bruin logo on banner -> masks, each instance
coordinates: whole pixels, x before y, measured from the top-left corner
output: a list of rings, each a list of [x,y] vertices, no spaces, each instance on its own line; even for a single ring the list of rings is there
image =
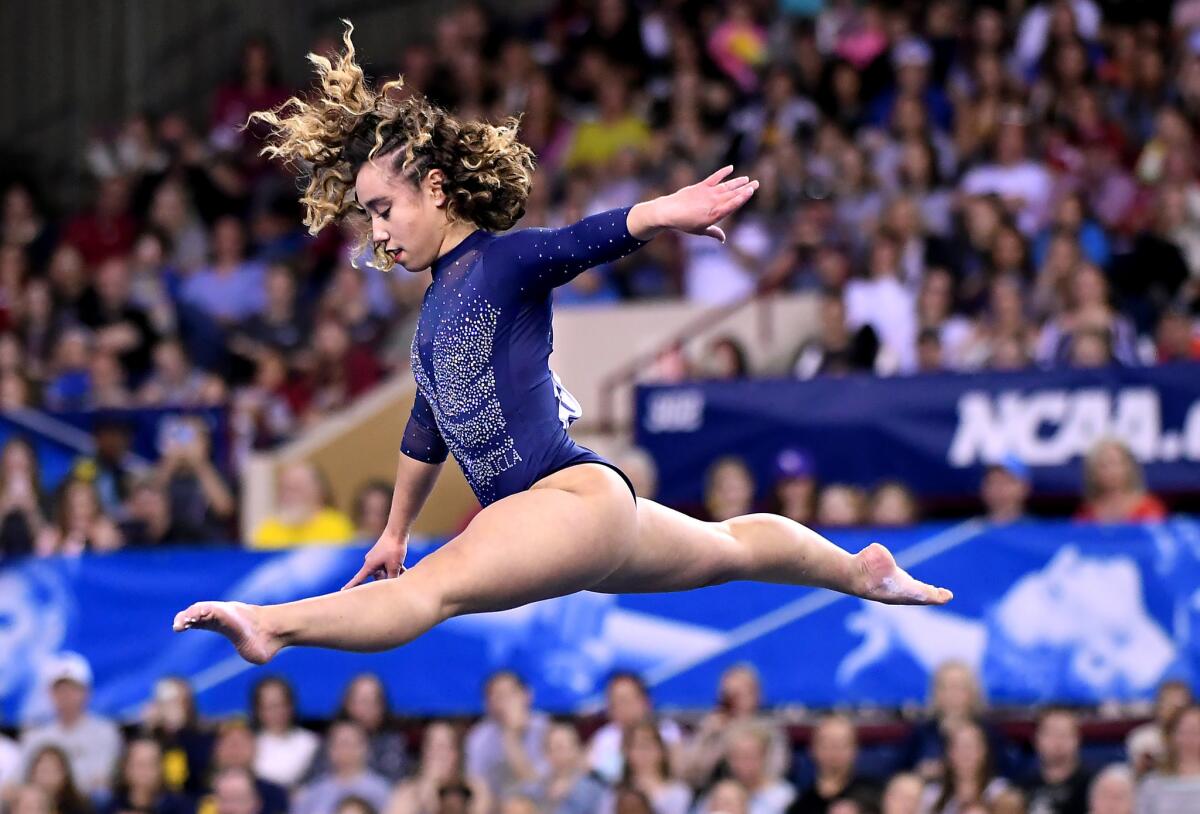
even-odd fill
[[[699,390],[674,390],[655,394],[647,402],[643,423],[645,430],[650,433],[693,432],[701,428],[703,419],[705,400],[703,392]]]
[[[1015,454],[1030,466],[1061,466],[1087,453],[1097,441],[1110,436],[1123,440],[1142,463],[1200,460],[1200,400],[1189,406],[1182,428],[1163,427],[1160,395],[1151,387],[1128,387],[1113,392],[1103,389],[1052,389],[1033,391],[969,391],[961,396],[957,405],[957,427],[946,457],[951,466],[965,467],[998,461],[1007,454]]]

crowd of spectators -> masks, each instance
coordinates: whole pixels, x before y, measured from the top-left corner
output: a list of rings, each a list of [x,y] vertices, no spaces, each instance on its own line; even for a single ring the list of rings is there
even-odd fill
[[[922,504],[907,485],[898,479],[881,480],[868,489],[852,483],[821,481],[818,462],[802,448],[785,448],[777,454],[767,482],[760,485],[747,461],[734,453],[713,461],[705,474],[703,499],[700,505],[682,508],[703,519],[720,521],[757,511],[776,513],[806,525],[827,529],[853,527],[902,528],[922,521]],[[1163,521],[1169,513],[1165,502],[1146,490],[1142,467],[1126,444],[1114,437],[1099,441],[1082,461],[1083,496],[1069,512],[1075,521],[1086,523],[1139,523]],[[984,519],[996,526],[1030,520],[1044,514],[1031,506],[1033,494],[1030,468],[1017,456],[1011,453],[986,468],[981,478],[976,503]],[[620,465],[631,476],[639,495],[653,498],[657,487],[653,461],[636,451],[618,458]],[[1052,509],[1048,516],[1063,515],[1064,511]]]
[[[384,684],[376,674],[360,674],[347,685],[337,714],[313,729],[300,725],[293,687],[279,676],[265,676],[254,685],[246,715],[204,721],[187,680],[164,677],[137,721],[119,723],[89,712],[91,668],[78,654],[63,653],[44,677],[54,710],[51,720],[27,724],[15,741],[0,735],[0,808],[7,814],[558,814],[1130,814],[1187,814],[1200,798],[1200,711],[1187,684],[1169,680],[1160,687],[1151,718],[1140,725],[1086,739],[1087,711],[1048,706],[1015,730],[987,706],[975,675],[963,662],[946,662],[933,675],[928,708],[913,719],[879,728],[841,713],[791,715],[768,709],[757,672],[750,665],[736,664],[722,673],[714,709],[679,720],[658,714],[640,677],[618,672],[608,680],[603,716],[555,718],[537,710],[530,688],[518,674],[503,669],[490,676],[483,687],[481,718],[403,720],[394,714]]]

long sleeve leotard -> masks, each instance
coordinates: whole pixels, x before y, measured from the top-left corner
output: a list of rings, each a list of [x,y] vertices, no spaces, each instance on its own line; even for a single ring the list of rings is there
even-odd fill
[[[626,223],[629,207],[594,215],[561,229],[526,229],[498,236],[482,230],[476,231],[432,264],[433,281],[425,293],[410,359],[419,391],[402,441],[403,454],[428,463],[441,463],[452,453],[483,506],[528,488],[538,480],[565,467],[591,462],[612,465],[568,436],[567,428],[581,413],[579,405],[548,367],[553,342],[551,292],[588,268],[618,259],[645,244],[630,234]]]

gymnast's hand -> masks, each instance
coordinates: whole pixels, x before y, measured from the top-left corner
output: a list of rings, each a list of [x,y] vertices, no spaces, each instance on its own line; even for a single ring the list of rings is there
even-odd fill
[[[647,239],[666,227],[693,234],[710,236],[725,243],[726,237],[724,231],[715,225],[748,202],[759,186],[759,182],[746,176],[723,180],[734,171],[731,165],[722,168],[700,182],[680,189],[673,193],[636,206],[630,211],[628,225],[631,234],[640,239]]]
[[[407,533],[400,534],[386,530],[364,557],[364,564],[358,572],[341,590],[346,590],[362,583],[371,577],[378,580],[396,577],[405,570],[404,563],[409,537]]]

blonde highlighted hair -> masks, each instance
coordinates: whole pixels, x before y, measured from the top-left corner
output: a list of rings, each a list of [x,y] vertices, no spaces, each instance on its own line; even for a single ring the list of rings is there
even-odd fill
[[[293,97],[272,110],[254,112],[249,118],[269,124],[272,133],[261,153],[296,166],[307,176],[307,185],[300,199],[305,208],[304,222],[312,234],[357,209],[353,194],[356,174],[363,164],[376,158],[387,158],[389,170],[417,185],[434,168],[443,172],[448,216],[493,232],[510,229],[524,214],[534,169],[533,150],[518,141],[519,118],[508,118],[500,126],[481,121],[461,121],[419,96],[398,97],[404,79],[389,80],[376,91],[368,85],[363,70],[356,62],[351,23],[343,19],[345,51],[331,59],[311,52],[307,57],[316,69],[319,86],[309,97]],[[395,263],[381,245],[373,250],[373,266],[388,270]],[[363,227],[360,250],[370,242],[369,231]]]

